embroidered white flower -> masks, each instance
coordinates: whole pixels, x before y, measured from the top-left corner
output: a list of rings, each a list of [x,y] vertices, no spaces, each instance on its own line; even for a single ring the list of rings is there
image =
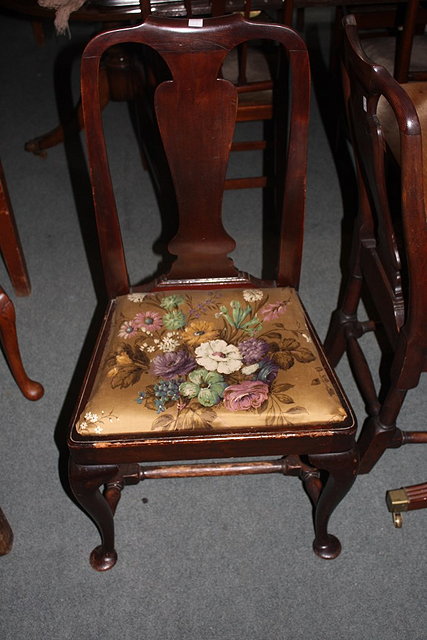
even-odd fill
[[[98,415],[91,412],[87,412],[84,416],[85,420],[89,423],[94,423],[98,422],[99,418],[99,416]]]
[[[77,427],[80,432],[85,432],[101,434],[104,430],[103,424],[106,419],[111,423],[115,420],[117,421],[119,420],[118,416],[114,415],[111,410],[107,415],[103,409],[100,416],[99,414],[88,411],[84,416],[84,419],[79,423]]]
[[[164,352],[172,352],[176,350],[181,344],[181,340],[177,336],[177,332],[173,331],[169,332],[162,338],[158,344],[158,348]]]
[[[133,302],[138,303],[143,301],[147,294],[145,293],[131,293],[133,294],[128,294],[128,300],[132,301]]]
[[[231,344],[227,344],[224,340],[219,339],[203,343],[195,349],[196,359],[197,363],[209,371],[216,371],[223,374],[229,374],[240,370],[242,366],[242,356],[237,347]]]
[[[245,301],[250,302],[254,302],[262,300],[262,299],[264,295],[263,291],[259,289],[249,289],[243,291],[243,297]]]
[[[242,370],[241,370],[244,375],[250,375],[259,369],[259,363],[253,363],[255,364],[248,365],[242,368]]]

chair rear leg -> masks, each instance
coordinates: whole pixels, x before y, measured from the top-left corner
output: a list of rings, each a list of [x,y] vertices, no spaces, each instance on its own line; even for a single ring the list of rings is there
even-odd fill
[[[328,477],[315,508],[315,538],[313,544],[313,549],[318,556],[324,559],[335,559],[341,551],[341,542],[333,535],[328,533],[328,522],[334,510],[350,489],[356,478],[358,467],[358,457],[356,449],[341,453],[329,454],[320,454],[313,456],[309,456],[309,461],[319,469],[328,473]]]
[[[388,393],[382,404],[378,415],[371,415],[365,422],[358,440],[357,445],[360,457],[360,464],[359,473],[369,473],[386,450],[391,447],[398,447],[405,443],[401,432],[396,425],[396,421],[406,396],[407,390],[392,388]]]

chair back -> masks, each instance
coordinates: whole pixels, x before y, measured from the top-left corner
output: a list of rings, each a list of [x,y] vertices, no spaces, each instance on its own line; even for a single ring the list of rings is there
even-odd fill
[[[344,18],[343,82],[345,102],[358,175],[359,189],[360,242],[354,250],[360,251],[360,263],[374,304],[392,345],[396,349],[402,344],[411,341],[418,345],[418,358],[425,359],[427,344],[425,325],[427,314],[427,230],[423,180],[423,155],[421,130],[416,110],[408,95],[384,67],[375,64],[366,57],[360,45],[356,21],[352,15]],[[416,382],[423,366],[413,367]]]
[[[228,255],[234,249],[235,243],[225,230],[222,221],[222,200],[228,160],[234,130],[237,105],[237,89],[232,83],[220,77],[221,66],[229,51],[244,42],[255,39],[276,41],[283,48],[288,65],[290,90],[282,91],[289,99],[277,115],[284,131],[282,189],[280,233],[280,254],[278,258],[277,281],[280,285],[298,286],[301,262],[305,202],[307,139],[310,82],[308,56],[304,41],[291,29],[281,25],[250,22],[238,15],[219,18],[199,19],[163,19],[150,17],[141,25],[102,33],[94,38],[85,49],[81,63],[82,100],[93,194],[106,285],[109,295],[116,296],[129,292],[129,282],[103,132],[99,91],[101,58],[108,48],[126,43],[148,47],[159,54],[169,69],[170,78],[156,87],[154,99],[157,124],[173,181],[179,217],[178,231],[169,245],[169,252],[176,257],[167,276],[169,287],[172,279],[177,287],[219,282],[236,286],[243,277]],[[242,224],[245,224],[244,212],[240,212]]]

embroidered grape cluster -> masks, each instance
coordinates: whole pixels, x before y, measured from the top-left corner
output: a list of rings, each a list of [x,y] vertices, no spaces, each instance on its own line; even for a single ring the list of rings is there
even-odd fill
[[[154,403],[158,413],[165,411],[167,402],[169,401],[173,401],[175,402],[179,400],[179,382],[173,380],[165,381],[167,380],[162,380],[154,385],[154,392],[155,398]]]

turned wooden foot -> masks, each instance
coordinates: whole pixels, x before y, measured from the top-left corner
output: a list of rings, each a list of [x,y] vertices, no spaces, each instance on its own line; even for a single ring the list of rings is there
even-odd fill
[[[358,457],[355,449],[347,452],[334,454],[320,454],[309,458],[311,463],[319,469],[327,472],[328,476],[315,508],[315,539],[313,543],[313,549],[318,556],[324,559],[334,559],[341,553],[341,545],[339,540],[328,532],[328,524],[332,513],[350,489],[355,480],[358,466]]]
[[[117,560],[117,554],[115,550],[109,552],[105,550],[104,545],[99,545],[91,552],[90,557],[90,563],[92,567],[96,570],[100,572],[109,570],[116,564]]]

